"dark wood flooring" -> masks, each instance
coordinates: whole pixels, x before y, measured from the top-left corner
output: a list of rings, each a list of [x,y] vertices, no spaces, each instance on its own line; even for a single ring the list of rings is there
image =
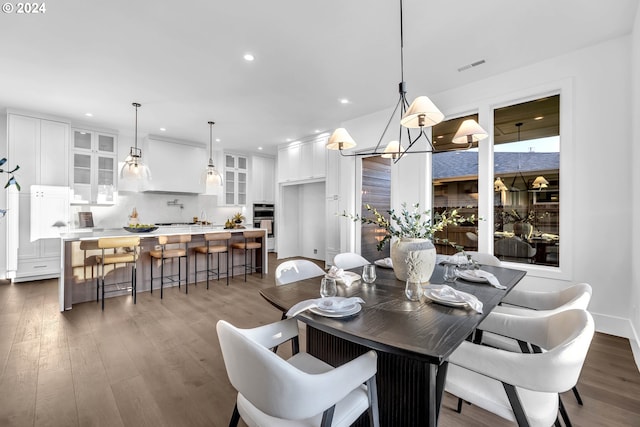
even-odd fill
[[[51,280],[18,284],[0,284],[0,426],[227,426],[236,395],[228,382],[215,331],[217,319],[226,319],[241,327],[250,327],[279,320],[281,314],[258,296],[259,289],[274,285],[275,256],[270,255],[270,274],[261,279],[256,273],[245,282],[237,276],[227,288],[223,281],[215,282],[208,291],[203,283],[190,287],[188,296],[177,288],[166,289],[164,300],[160,300],[159,293],[139,293],[136,306],[128,296],[107,299],[104,313],[95,302],[74,305],[73,310],[62,313],[58,311],[57,281]],[[640,374],[634,362],[628,340],[598,333],[593,340],[579,385],[586,405],[579,407],[570,393],[563,397],[575,426],[640,426]],[[456,401],[451,395],[445,397],[440,426],[500,426],[513,424],[473,406],[465,406],[462,414],[454,413]]]

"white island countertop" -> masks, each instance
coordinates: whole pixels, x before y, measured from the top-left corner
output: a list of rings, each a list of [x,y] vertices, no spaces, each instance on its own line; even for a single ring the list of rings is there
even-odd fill
[[[63,241],[75,241],[94,240],[105,237],[122,237],[139,236],[140,238],[172,235],[189,234],[193,235],[217,232],[223,232],[240,233],[246,230],[261,230],[268,231],[265,229],[250,227],[242,228],[226,229],[220,226],[183,225],[185,226],[160,226],[157,230],[150,232],[143,232],[137,233],[128,231],[123,228],[87,229],[77,229],[60,235]]]

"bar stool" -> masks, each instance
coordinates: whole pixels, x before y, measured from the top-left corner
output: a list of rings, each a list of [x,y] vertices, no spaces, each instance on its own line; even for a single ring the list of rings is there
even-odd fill
[[[158,243],[162,248],[159,250],[153,250],[149,251],[152,263],[150,267],[151,275],[151,294],[153,291],[153,260],[161,260],[160,274],[161,286],[161,300],[163,297],[163,289],[165,280],[171,283],[177,283],[179,288],[183,281],[186,285],[186,292],[188,295],[188,279],[189,275],[188,271],[189,265],[187,248],[188,244],[191,240],[191,234],[159,236]],[[178,274],[164,275],[165,259],[171,259],[173,264],[173,260],[178,258]],[[185,259],[186,269],[186,276],[184,280],[181,277],[181,259]],[[167,248],[167,245],[176,245],[179,247]]]
[[[95,277],[94,276],[94,267],[97,267],[98,263],[97,261],[98,255],[94,252],[99,250],[98,244],[98,240],[84,240],[80,242],[79,248],[83,251],[84,256],[83,267],[83,278],[86,279],[87,277],[87,267],[91,267],[91,278]],[[92,251],[94,254],[87,255],[87,251]]]
[[[106,292],[116,292],[126,289],[131,290],[134,302],[136,304],[136,264],[140,237],[113,237],[111,238],[100,238],[97,242],[97,248],[101,249],[101,254],[96,256],[96,261],[101,269],[100,277],[96,278],[96,282],[97,286],[96,291],[97,303],[100,299],[100,288],[102,288],[102,310],[104,310],[104,301]],[[118,282],[105,284],[105,265],[114,265],[114,271],[117,264],[132,264],[132,270],[130,282]],[[105,286],[110,286],[116,288],[105,292]],[[105,249],[113,249],[113,253],[105,253]],[[128,252],[118,252],[119,248]],[[129,286],[123,287],[126,283]]]
[[[216,232],[214,233],[206,233],[204,237],[206,245],[193,248],[195,259],[194,258],[195,270],[195,281],[197,284],[197,278],[198,270],[197,266],[198,254],[204,254],[206,257],[206,269],[207,281],[207,289],[209,289],[209,281],[211,276],[215,273],[218,281],[220,278],[220,254],[224,253],[226,257],[226,284],[229,285],[229,241],[231,238],[231,232]],[[210,263],[212,254],[217,254],[217,266],[215,269],[211,267]]]
[[[254,267],[254,256],[255,250],[262,248],[262,240],[264,236],[264,231],[254,230],[243,231],[243,242],[236,242],[231,244],[232,252],[232,264],[234,259],[233,254],[235,250],[244,250],[244,264],[232,265],[232,276],[235,267],[244,267],[244,280],[246,283],[247,271],[253,272],[259,269],[261,273],[261,279],[263,275],[262,263],[260,267]],[[251,251],[249,264],[247,261],[247,253]]]

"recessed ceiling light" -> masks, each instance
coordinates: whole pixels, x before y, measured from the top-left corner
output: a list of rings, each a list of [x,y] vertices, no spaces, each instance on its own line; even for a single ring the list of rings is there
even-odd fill
[[[84,114],[86,115],[85,116],[89,117],[93,117],[93,114],[89,112],[88,112]]]
[[[167,129],[163,127],[162,126],[159,130],[163,132],[167,131],[165,130]]]
[[[316,129],[315,128],[314,133],[317,133],[315,134],[322,132],[318,129]]]
[[[442,135],[440,135],[436,137],[438,138],[436,139],[441,139],[445,136]]]
[[[537,116],[539,117],[535,117],[534,120],[541,120],[545,117],[543,116]]]
[[[263,150],[263,147],[259,146],[258,149],[259,150]]]
[[[285,142],[286,140],[286,142],[290,142],[293,140],[290,138],[286,138]]]
[[[348,99],[344,98],[342,99],[340,99],[340,103],[343,104],[348,104],[351,102]]]
[[[253,55],[249,53],[248,53],[243,56],[243,58],[247,61],[253,61],[255,59]]]
[[[220,142],[222,140],[220,138],[216,138],[215,140],[216,142]]]

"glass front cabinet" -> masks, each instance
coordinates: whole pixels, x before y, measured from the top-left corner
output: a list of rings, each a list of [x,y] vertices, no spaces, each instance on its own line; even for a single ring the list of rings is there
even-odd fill
[[[247,157],[229,154],[225,154],[225,172],[224,189],[225,205],[236,206],[244,206],[247,202],[247,178],[248,170]]]
[[[117,164],[117,136],[110,134],[86,130],[73,129],[73,146],[71,152],[72,175],[71,180],[73,192],[71,204],[114,204],[115,200]]]

